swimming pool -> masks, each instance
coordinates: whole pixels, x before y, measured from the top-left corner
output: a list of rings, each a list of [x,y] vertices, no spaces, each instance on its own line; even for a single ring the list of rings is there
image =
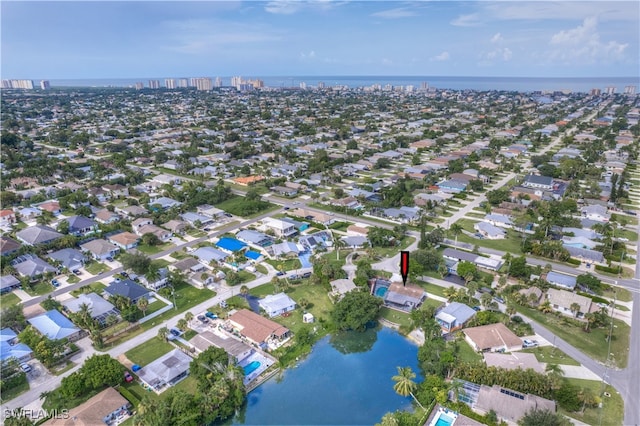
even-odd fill
[[[311,256],[311,252],[305,252],[298,255],[301,264],[301,268],[309,268],[313,266],[313,265],[310,260]]]
[[[376,296],[383,298],[385,295],[388,289],[387,287],[381,287],[383,286],[376,288],[375,293]]]
[[[245,376],[247,376],[249,375],[256,370],[261,366],[261,362],[257,361],[252,361],[252,362],[245,366],[243,368]]]
[[[436,426],[451,426],[455,420],[455,418],[447,416],[447,415],[441,413],[435,425]]]

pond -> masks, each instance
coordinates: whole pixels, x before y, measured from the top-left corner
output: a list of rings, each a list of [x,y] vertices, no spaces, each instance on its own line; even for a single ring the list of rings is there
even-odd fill
[[[401,397],[394,392],[391,377],[397,373],[397,366],[409,366],[417,373],[417,346],[403,336],[393,330],[382,328],[361,333],[352,332],[335,334],[324,338],[315,345],[311,354],[294,368],[290,368],[266,382],[248,395],[246,404],[230,423],[236,425],[371,425],[379,421],[386,412],[401,409],[411,409],[410,397]]]

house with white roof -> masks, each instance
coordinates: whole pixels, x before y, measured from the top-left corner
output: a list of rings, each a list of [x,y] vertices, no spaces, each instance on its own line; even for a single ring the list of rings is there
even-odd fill
[[[294,225],[290,223],[283,221],[279,219],[269,217],[262,220],[264,227],[269,230],[273,231],[278,238],[288,238],[293,236],[297,234],[298,232]]]
[[[597,205],[592,205],[586,206],[581,208],[582,217],[599,222],[605,223],[610,221],[611,215],[608,211],[606,207],[602,206],[595,204]]]
[[[281,315],[284,313],[292,311],[296,308],[296,302],[283,292],[273,295],[269,295],[259,300],[259,306],[267,313],[269,317],[273,317]]]
[[[592,299],[588,297],[584,296],[568,291],[551,288],[547,290],[546,299],[554,310],[561,313],[572,317],[581,318],[592,310]],[[575,303],[578,307],[578,311],[572,311],[572,307]]]
[[[436,320],[441,327],[444,333],[449,333],[461,329],[476,313],[476,311],[463,303],[455,302],[451,302],[445,307],[439,310],[435,316]]]
[[[50,310],[43,314],[27,320],[39,333],[51,340],[68,339],[70,342],[76,340],[82,336],[82,330],[74,325],[69,319],[56,310]]]
[[[487,222],[479,222],[474,224],[474,229],[485,238],[494,240],[497,239],[504,239],[506,236],[506,231],[503,229],[493,225]]]

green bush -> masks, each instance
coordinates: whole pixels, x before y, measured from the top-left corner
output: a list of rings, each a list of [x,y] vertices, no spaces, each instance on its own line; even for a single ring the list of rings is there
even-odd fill
[[[613,274],[617,274],[621,273],[621,269],[619,266],[614,268],[612,267],[608,267],[599,265],[595,265],[595,270],[602,272],[604,272]]]
[[[567,263],[569,263],[573,265],[579,266],[581,263],[581,261],[577,259],[571,258],[567,260]]]
[[[140,400],[127,389],[121,386],[118,390],[122,396],[126,398],[132,405],[137,406],[140,402]]]

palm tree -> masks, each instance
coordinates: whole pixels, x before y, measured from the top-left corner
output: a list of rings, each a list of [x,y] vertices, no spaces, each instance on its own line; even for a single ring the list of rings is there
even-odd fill
[[[570,305],[570,311],[573,313],[574,317],[575,318],[580,311],[580,305],[577,303],[575,302]]]
[[[149,303],[148,299],[145,297],[141,297],[137,302],[137,306],[142,312],[143,310],[143,316],[146,316],[146,311],[148,307]]]
[[[459,224],[456,222],[452,224],[449,229],[454,234],[455,238],[455,244],[457,247],[457,243],[458,235],[463,231],[463,227]]]
[[[339,253],[340,249],[345,247],[345,242],[342,240],[338,238],[335,238],[332,232],[333,241],[336,252],[336,260],[339,260]]]
[[[397,367],[398,375],[393,376],[392,379],[395,383],[393,387],[395,392],[402,396],[406,397],[410,395],[422,409],[426,411],[426,410],[422,405],[416,398],[412,392],[417,388],[417,384],[412,380],[417,376],[410,367]]]
[[[177,327],[181,330],[186,330],[187,326],[187,321],[184,319],[179,319],[177,323]]]
[[[240,294],[244,297],[246,297],[249,292],[249,288],[245,285],[242,285],[240,289]]]
[[[158,331],[158,338],[164,341],[167,341],[167,336],[169,332],[168,328],[166,327],[161,327]]]
[[[194,316],[194,314],[192,312],[188,311],[187,313],[186,311],[185,317],[184,317],[187,322],[188,323],[189,323],[193,320]]]
[[[452,286],[449,287],[444,289],[443,292],[444,297],[446,297],[448,301],[450,301],[454,299],[457,293],[456,289]]]

